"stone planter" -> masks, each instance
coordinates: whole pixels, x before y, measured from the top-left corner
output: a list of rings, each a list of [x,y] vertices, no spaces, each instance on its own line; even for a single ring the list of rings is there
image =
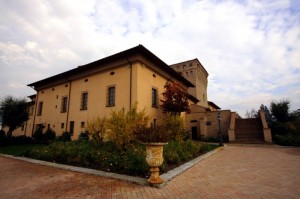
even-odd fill
[[[146,145],[146,153],[147,153],[146,157],[146,161],[150,167],[150,170],[151,174],[149,179],[148,180],[149,183],[152,184],[160,184],[164,182],[160,177],[159,172],[160,171],[158,167],[163,163],[163,146],[167,143],[145,143]]]

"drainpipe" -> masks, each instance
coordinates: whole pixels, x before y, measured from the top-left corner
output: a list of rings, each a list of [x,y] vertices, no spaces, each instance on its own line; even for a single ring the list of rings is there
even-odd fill
[[[126,59],[130,67],[130,88],[129,93],[130,91],[129,100],[129,106],[131,110],[132,104],[132,64],[126,56]]]
[[[39,93],[37,90],[35,105],[33,119],[33,123],[31,136],[32,138],[35,128],[35,122],[37,109],[38,99],[38,93]],[[35,90],[33,86],[32,88]]]
[[[72,85],[70,80],[68,78],[67,80],[69,83],[69,87],[68,102],[67,110],[66,125],[65,130],[67,133],[69,118],[69,113],[70,105],[71,91],[71,85]]]

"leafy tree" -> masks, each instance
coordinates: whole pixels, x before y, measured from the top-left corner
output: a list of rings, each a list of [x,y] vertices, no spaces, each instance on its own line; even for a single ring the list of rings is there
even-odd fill
[[[180,84],[176,82],[167,82],[165,86],[164,85],[165,91],[161,94],[163,95],[163,99],[160,101],[162,102],[161,107],[163,112],[165,113],[169,113],[173,115],[178,115],[182,112],[190,112],[190,108],[188,100],[188,94],[186,90]]]
[[[289,115],[290,101],[288,100],[281,100],[283,101],[275,102],[271,102],[270,107],[271,112],[274,120],[277,122],[284,123],[289,121]]]
[[[22,98],[15,98],[11,96],[7,96],[1,101],[0,108],[0,114],[2,118],[2,126],[7,127],[8,127],[8,129],[7,136],[11,136],[13,131],[17,128],[21,126],[22,126],[22,124],[28,120],[27,102],[26,99]]]

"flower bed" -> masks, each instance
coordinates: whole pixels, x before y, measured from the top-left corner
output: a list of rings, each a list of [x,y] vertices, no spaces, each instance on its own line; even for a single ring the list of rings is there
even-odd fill
[[[144,145],[138,142],[134,142],[122,149],[118,149],[113,142],[99,143],[95,143],[88,141],[73,141],[71,142],[56,142],[44,147],[36,148],[25,154],[28,157],[43,160],[65,164],[84,167],[96,169],[104,171],[143,177],[149,176],[149,168],[145,159],[146,154]],[[161,168],[162,173],[166,172],[171,169],[180,165],[191,159],[216,148],[218,146],[206,144],[197,144],[187,141],[180,143],[176,141],[171,141],[164,147],[164,162]]]

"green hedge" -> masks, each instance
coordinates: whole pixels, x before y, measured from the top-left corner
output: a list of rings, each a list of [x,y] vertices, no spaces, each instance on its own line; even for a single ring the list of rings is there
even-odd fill
[[[26,155],[32,158],[72,165],[91,168],[111,172],[131,175],[134,176],[140,176],[144,177],[149,175],[149,168],[145,159],[146,153],[145,146],[138,142],[134,142],[126,146],[126,149],[118,149],[116,145],[112,142],[100,143],[96,143],[89,141],[82,141],[60,142],[55,142],[42,148],[36,148]],[[169,166],[179,165],[200,154],[216,148],[218,146],[205,144],[205,145],[194,144],[190,141],[180,143],[176,141],[170,141],[164,148],[164,162],[161,168],[162,172],[166,172],[173,167]]]

